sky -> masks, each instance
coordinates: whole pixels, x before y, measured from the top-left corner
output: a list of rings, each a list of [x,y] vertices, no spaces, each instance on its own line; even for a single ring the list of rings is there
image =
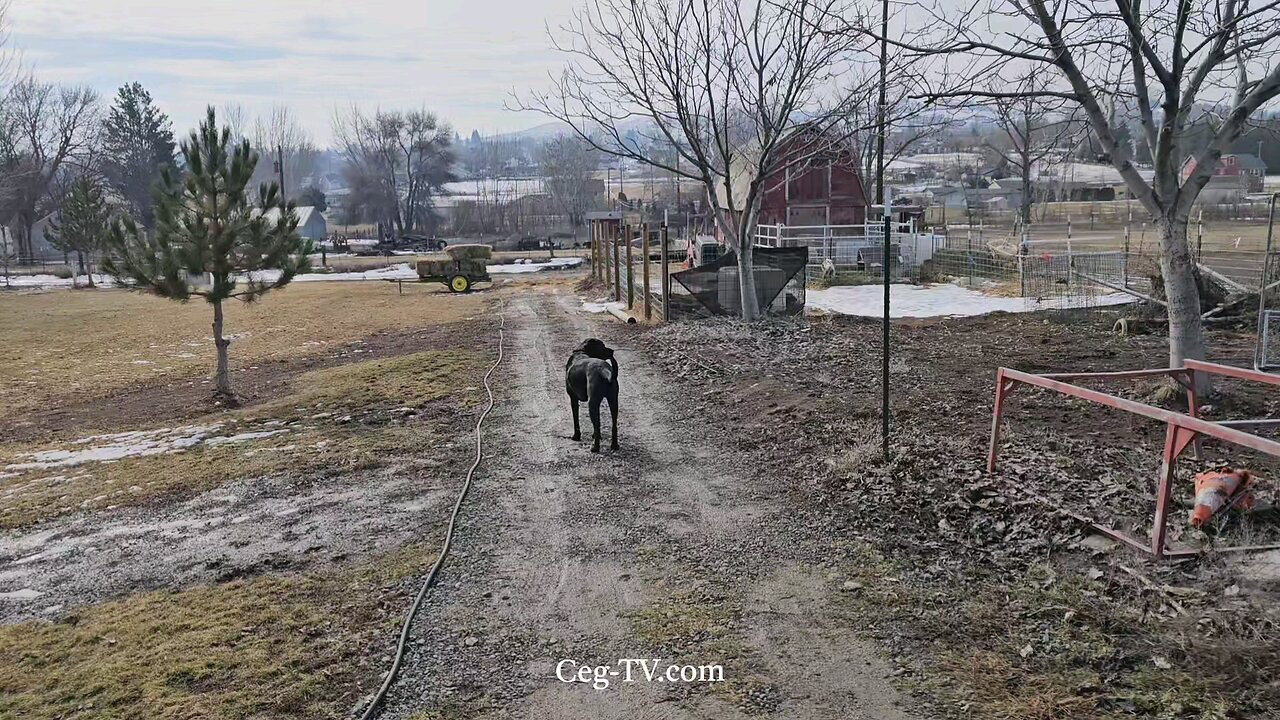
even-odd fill
[[[551,49],[546,29],[564,23],[581,0],[212,0],[14,0],[8,14],[10,41],[25,65],[44,81],[91,85],[109,99],[122,84],[139,80],[171,117],[180,136],[195,125],[209,104],[239,103],[252,113],[263,113],[279,102],[288,105],[320,146],[330,143],[334,110],[355,103],[367,108],[426,108],[439,114],[465,136],[476,128],[483,134],[519,130],[547,122],[543,116],[505,111],[511,92],[548,86],[548,72],[559,72],[565,60]]]

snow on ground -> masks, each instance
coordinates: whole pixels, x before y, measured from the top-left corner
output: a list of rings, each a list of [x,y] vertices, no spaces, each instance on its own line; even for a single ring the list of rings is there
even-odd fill
[[[1086,305],[1085,299],[1080,297],[1066,297],[1038,300],[1031,298],[993,296],[952,284],[937,284],[923,286],[896,284],[891,286],[891,318],[918,317],[975,316],[999,311],[1020,312],[1078,307]],[[809,309],[837,314],[872,317],[883,317],[883,287],[878,285],[835,287],[807,292],[807,305]],[[1088,298],[1089,306],[1113,305],[1133,302],[1134,298],[1124,293],[1109,293]]]
[[[72,279],[59,277],[51,274],[36,274],[32,275],[16,275],[5,277],[0,275],[0,289],[5,287],[22,288],[31,288],[72,287]],[[107,275],[93,274],[95,284],[107,287],[113,287],[115,282]],[[85,276],[78,276],[77,284],[81,286],[88,285]]]
[[[400,263],[390,267],[356,272],[302,274],[295,277],[294,282],[394,280],[418,280],[416,270],[407,263]],[[579,267],[585,260],[579,256],[521,263],[488,265],[487,269],[490,274],[517,274]],[[52,275],[43,274],[39,275],[13,276],[9,278],[10,286],[16,288],[70,288],[73,281]],[[266,281],[278,277],[275,272],[266,271],[259,273],[253,273],[245,278]],[[95,282],[104,287],[111,287],[115,284],[108,276],[94,275]],[[0,288],[5,285],[0,277]],[[81,278],[80,285],[86,284]]]
[[[214,446],[269,437],[289,431],[281,430],[241,433],[229,436],[216,436],[215,433],[223,427],[220,423],[90,436],[71,442],[75,449],[62,449],[19,454],[17,458],[27,461],[4,466],[5,471],[19,471],[77,466],[85,463],[111,461],[132,457],[179,452],[200,444]]]
[[[579,257],[571,257],[569,258],[556,258],[540,262],[531,261],[523,263],[517,263],[494,265],[490,265],[486,268],[490,274],[513,274],[535,272],[544,270],[574,268],[583,264],[586,259]]]
[[[294,282],[333,281],[395,280],[417,280],[417,271],[406,263],[400,263],[390,267],[364,271],[333,273],[314,273],[300,274],[294,278]],[[256,277],[276,277],[275,272],[265,272],[260,274],[252,274]]]
[[[584,302],[581,307],[584,312],[596,314],[608,312],[612,308],[618,310],[624,310],[627,303],[619,301],[618,302],[606,301],[602,299],[596,302]]]

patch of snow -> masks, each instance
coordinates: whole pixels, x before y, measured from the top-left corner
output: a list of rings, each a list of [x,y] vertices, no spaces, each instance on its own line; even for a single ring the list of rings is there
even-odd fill
[[[544,270],[554,270],[578,267],[584,263],[586,259],[579,257],[557,258],[541,262],[534,262],[527,258],[520,262],[510,264],[492,265],[487,266],[487,271],[491,274],[510,274],[536,272]]]
[[[20,454],[16,456],[27,461],[4,465],[5,471],[21,471],[75,466],[91,462],[109,462],[126,458],[179,452],[201,444],[212,446],[264,438],[289,431],[279,430],[242,433],[230,436],[213,436],[223,424],[213,424],[90,436],[73,441],[71,445],[79,449],[59,449]]]
[[[598,301],[596,302],[584,302],[581,309],[585,312],[596,314],[609,312],[610,308],[621,310],[626,308],[625,302],[617,301],[618,302],[608,301]]]
[[[0,592],[0,599],[13,600],[31,600],[41,596],[45,593],[29,588],[24,588],[19,590],[7,592]]]
[[[231,443],[236,443],[251,440],[265,438],[288,432],[288,430],[273,430],[271,431],[247,432],[230,436],[210,438],[204,442],[209,446],[216,446]]]
[[[891,304],[890,317],[897,318],[976,316],[1001,311],[1017,313],[1080,307],[1086,304],[1085,299],[1080,297],[1065,297],[1042,299],[993,296],[952,284],[938,284],[923,286],[896,284],[891,286],[890,296]],[[809,309],[837,314],[870,317],[883,317],[883,287],[878,285],[836,287],[807,291],[806,303]],[[1134,297],[1117,292],[1094,296],[1088,299],[1088,305],[1095,306],[1123,304],[1133,302]]]
[[[356,281],[397,280],[417,280],[418,276],[415,268],[408,263],[399,263],[389,267],[355,272],[301,274],[294,277],[293,282]],[[579,257],[569,257],[537,262],[526,259],[518,263],[489,265],[487,269],[490,274],[504,274],[523,273],[579,267],[586,259]],[[11,287],[26,288],[71,288],[71,280],[45,274],[9,277]],[[243,274],[236,279],[244,282],[272,282],[279,277],[279,272],[269,270]],[[103,287],[115,287],[110,277],[95,275],[95,282]]]
[[[72,287],[72,279],[59,277],[51,274],[35,274],[31,275],[14,275],[6,277],[0,276],[0,287],[6,286],[18,288],[41,288]],[[108,275],[93,274],[94,284],[103,287],[114,287],[114,280]],[[78,276],[76,281],[78,285],[83,286],[87,284],[82,276]]]

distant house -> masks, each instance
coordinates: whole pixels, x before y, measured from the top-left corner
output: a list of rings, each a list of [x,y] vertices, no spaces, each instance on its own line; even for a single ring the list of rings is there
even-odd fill
[[[1033,166],[1032,181],[1037,196],[1052,201],[1102,201],[1121,200],[1130,197],[1127,182],[1116,168],[1109,164],[1084,162],[1064,159],[1047,159]],[[1149,182],[1154,174],[1151,170],[1137,169],[1138,174]]]
[[[1226,154],[1221,157],[1218,164],[1211,178],[1240,178],[1244,181],[1239,183],[1225,182],[1219,182],[1218,185],[1234,187],[1238,185],[1243,185],[1246,192],[1262,192],[1266,170],[1266,165],[1254,154]],[[1196,168],[1196,160],[1192,157],[1188,157],[1182,169],[1182,177],[1184,181],[1189,178]]]
[[[947,186],[931,188],[930,192],[932,205],[965,213],[979,215],[989,212],[1020,208],[1022,195],[1020,187],[1003,187],[1001,183],[993,183],[989,188],[970,188],[962,186]]]
[[[325,240],[327,236],[327,223],[322,213],[318,212],[314,206],[304,206],[295,208],[299,221],[297,231],[302,238],[318,242]],[[264,215],[268,221],[273,222],[279,218],[280,212],[278,208],[272,208]]]

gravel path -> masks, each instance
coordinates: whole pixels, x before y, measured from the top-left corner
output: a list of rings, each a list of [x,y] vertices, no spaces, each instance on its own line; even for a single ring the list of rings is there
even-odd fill
[[[564,358],[583,337],[610,334],[607,327],[581,313],[572,295],[524,293],[506,303],[508,360],[502,371],[506,384],[486,436],[486,459],[460,519],[454,552],[417,620],[407,664],[381,716],[402,719],[427,710],[426,717],[603,718],[861,718],[887,720],[909,717],[888,680],[889,669],[836,611],[841,580],[820,569],[788,534],[796,521],[771,478],[753,477],[693,440],[689,430],[669,418],[679,389],[635,352],[617,344],[621,369],[620,452],[591,455],[588,440],[575,444],[563,384]],[[560,681],[556,667],[610,665],[621,673],[625,658],[657,659],[657,666],[722,664],[724,683],[645,681],[637,665],[630,684],[613,675],[608,688]]]

